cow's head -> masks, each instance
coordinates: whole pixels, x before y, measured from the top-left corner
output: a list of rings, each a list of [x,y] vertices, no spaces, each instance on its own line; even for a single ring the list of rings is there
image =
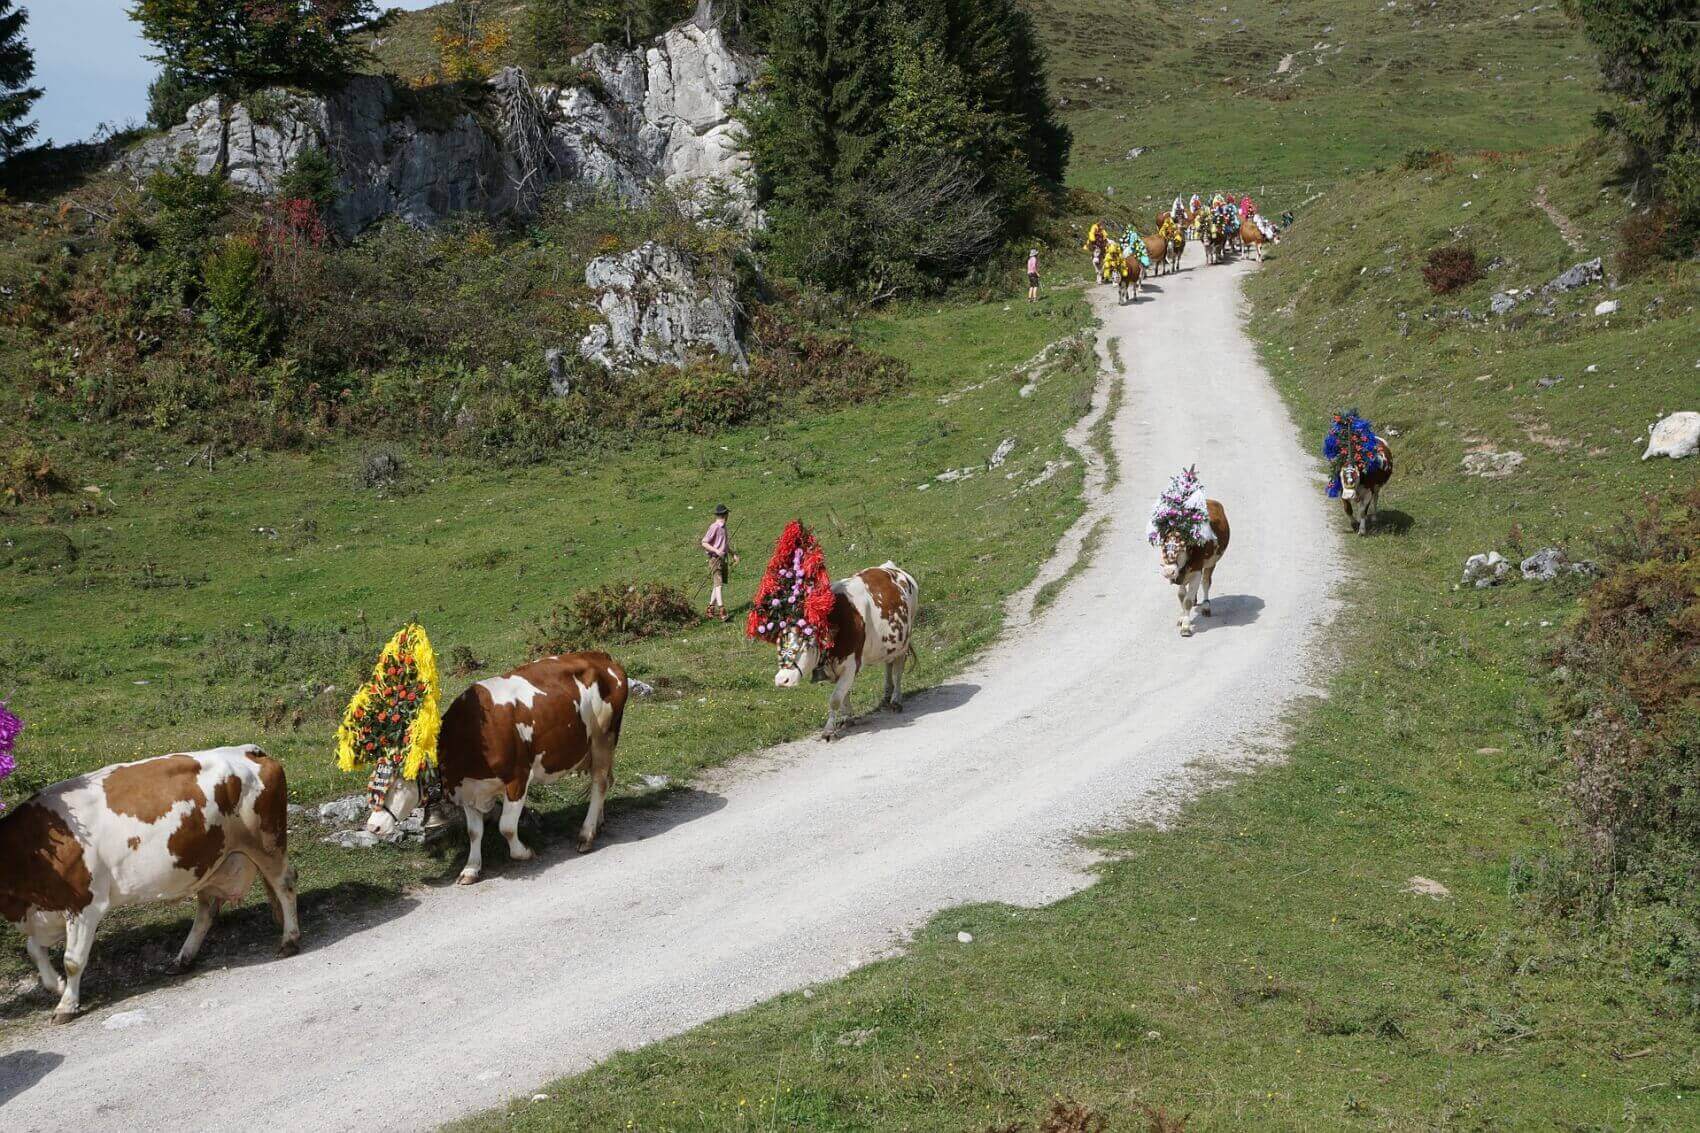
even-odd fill
[[[820,662],[819,645],[813,635],[796,628],[787,628],[782,633],[777,643],[778,667],[775,678],[776,686],[782,688],[797,688],[803,683],[805,674],[813,675]]]
[[[1182,581],[1181,573],[1189,555],[1189,546],[1176,534],[1171,533],[1163,538],[1159,546],[1160,564],[1161,573],[1166,580],[1177,584]]]
[[[1339,475],[1342,499],[1349,500],[1355,499],[1357,493],[1362,474],[1360,469],[1350,463],[1345,463],[1341,468]]]
[[[399,823],[411,815],[421,802],[421,789],[418,779],[409,779],[402,775],[398,764],[391,760],[383,760],[375,766],[368,783],[367,792],[371,805],[371,812],[365,829],[380,837],[387,837],[394,833]]]

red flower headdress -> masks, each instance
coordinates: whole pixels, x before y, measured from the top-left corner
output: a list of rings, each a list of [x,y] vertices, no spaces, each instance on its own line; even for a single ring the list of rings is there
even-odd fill
[[[747,637],[776,643],[787,629],[795,628],[814,640],[823,651],[831,646],[830,615],[834,601],[832,583],[819,542],[811,530],[795,519],[783,531],[777,542],[753,601],[746,628]]]

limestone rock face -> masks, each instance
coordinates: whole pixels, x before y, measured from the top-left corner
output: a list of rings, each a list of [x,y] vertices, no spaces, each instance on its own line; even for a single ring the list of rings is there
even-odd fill
[[[386,215],[432,225],[457,211],[505,213],[523,204],[522,189],[539,181],[572,181],[608,188],[627,200],[644,201],[659,186],[674,192],[695,212],[739,227],[759,224],[737,108],[755,73],[755,62],[733,51],[718,28],[689,22],[630,52],[594,45],[574,61],[590,78],[585,84],[534,88],[542,113],[540,153],[522,156],[514,140],[468,111],[447,122],[421,122],[409,95],[378,76],[358,76],[328,97],[270,90],[238,103],[215,97],[194,106],[184,123],[131,149],[117,164],[141,175],[188,156],[201,174],[224,166],[232,183],[269,196],[304,148],[323,148],[339,170],[340,192],[333,219],[340,233],[350,237]],[[493,80],[492,97],[512,75]]]
[[[606,324],[593,327],[580,344],[581,355],[614,371],[655,363],[684,364],[693,349],[709,349],[743,369],[748,363],[737,336],[736,304],[731,279],[711,274],[705,279],[680,251],[650,241],[632,251],[593,259],[586,269],[586,283],[601,294],[598,305]]]
[[[277,193],[281,179],[304,149],[321,148],[332,157],[339,173],[339,195],[331,219],[342,235],[352,236],[383,217],[393,215],[423,226],[433,225],[458,210],[501,212],[513,206],[513,173],[500,145],[471,113],[462,114],[442,129],[427,129],[409,117],[403,96],[384,78],[357,75],[333,96],[307,96],[279,90],[234,103],[216,96],[193,106],[184,124],[139,144],[118,160],[121,167],[141,175],[187,157],[198,173],[207,174],[223,164],[232,183],[266,196]]]

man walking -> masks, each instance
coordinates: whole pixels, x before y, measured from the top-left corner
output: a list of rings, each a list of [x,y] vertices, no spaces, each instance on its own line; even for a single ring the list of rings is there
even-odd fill
[[[729,622],[730,616],[724,607],[723,590],[727,580],[728,560],[735,565],[740,560],[731,548],[727,526],[729,510],[725,504],[718,504],[714,510],[715,518],[699,543],[708,557],[711,579],[711,593],[707,612],[708,617]]]

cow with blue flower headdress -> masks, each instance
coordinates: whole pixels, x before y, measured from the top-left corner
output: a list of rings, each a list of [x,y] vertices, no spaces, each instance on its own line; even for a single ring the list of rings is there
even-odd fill
[[[1372,424],[1353,410],[1336,413],[1324,442],[1323,453],[1333,468],[1327,496],[1340,499],[1358,535],[1365,535],[1378,510],[1379,494],[1393,474],[1393,461],[1387,443],[1375,434]]]

